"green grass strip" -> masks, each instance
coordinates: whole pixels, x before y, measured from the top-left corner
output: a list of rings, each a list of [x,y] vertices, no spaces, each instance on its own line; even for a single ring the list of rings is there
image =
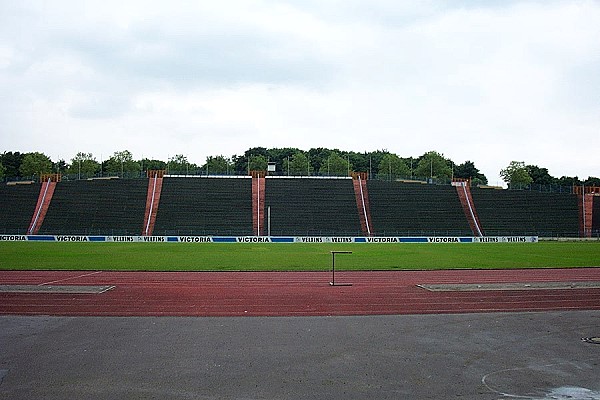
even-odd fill
[[[353,251],[351,255],[340,255],[336,257],[336,269],[345,270],[426,270],[449,269],[499,269],[573,267],[600,267],[600,242],[542,242],[533,244],[525,243],[437,244],[345,244],[320,243],[316,244],[215,244],[151,243],[56,243],[0,242],[0,270],[107,270],[174,271],[327,271],[331,266],[331,250]]]

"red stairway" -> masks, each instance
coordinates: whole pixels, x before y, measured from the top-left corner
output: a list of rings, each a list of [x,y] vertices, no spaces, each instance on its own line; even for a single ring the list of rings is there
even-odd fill
[[[478,236],[479,237],[484,236],[479,219],[477,214],[472,196],[470,189],[470,180],[456,180],[452,182],[452,185],[456,187],[457,193],[461,203],[465,216],[466,217],[472,232],[474,236]]]
[[[52,181],[51,179],[46,180],[48,181],[43,182],[40,191],[36,207],[28,230],[28,234],[33,235],[37,234],[42,225],[44,219],[52,199],[53,195],[56,185],[56,181]]]
[[[574,186],[574,193],[578,195],[579,217],[579,224],[580,236],[586,238],[592,238],[593,221],[594,217],[593,213],[595,197],[600,196],[600,187],[594,186]]]
[[[144,218],[144,223],[142,231],[142,236],[152,236],[158,210],[163,181],[164,171],[148,171],[149,180],[148,185],[146,206]]]
[[[361,228],[363,235],[368,237],[374,235],[371,218],[367,185],[367,173],[353,173],[353,183],[359,217]]]
[[[253,229],[253,234],[256,236],[264,236],[265,228],[265,187],[265,172],[261,171],[252,171],[252,207]]]
[[[579,224],[580,226],[580,236],[586,238],[592,238],[593,207],[594,195],[592,194],[582,194],[578,196],[578,200],[580,212]]]

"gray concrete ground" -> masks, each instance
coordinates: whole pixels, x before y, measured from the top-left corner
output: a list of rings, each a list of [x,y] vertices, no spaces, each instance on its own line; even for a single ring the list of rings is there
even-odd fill
[[[600,337],[600,311],[574,311],[568,312],[347,317],[199,318],[145,317],[141,318],[0,316],[0,399],[324,399],[600,399],[600,344],[582,342],[583,337]]]

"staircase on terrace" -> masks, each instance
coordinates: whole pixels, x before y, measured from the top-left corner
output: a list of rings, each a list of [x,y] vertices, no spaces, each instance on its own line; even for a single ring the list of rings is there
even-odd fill
[[[358,213],[363,236],[373,236],[375,235],[372,223],[372,219],[370,211],[370,206],[367,183],[367,173],[353,173],[353,183]]]
[[[52,199],[54,191],[56,187],[56,182],[49,179],[46,181],[42,181],[42,183],[35,210],[28,230],[28,234],[33,235],[37,234],[43,222],[48,209]]]
[[[472,234],[479,237],[484,236],[480,221],[479,220],[474,202],[471,194],[470,185],[470,180],[457,179],[451,183],[456,189],[460,201],[466,218],[471,228]]]
[[[161,196],[163,177],[166,171],[162,170],[152,170],[147,173],[149,179],[148,182],[148,187],[146,199],[146,206],[144,216],[144,221],[142,231],[142,235],[147,236],[151,236],[153,232]]]

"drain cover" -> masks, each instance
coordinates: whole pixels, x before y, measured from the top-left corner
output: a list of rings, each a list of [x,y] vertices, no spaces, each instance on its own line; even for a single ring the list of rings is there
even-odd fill
[[[600,337],[585,337],[581,339],[584,340],[582,341],[589,343],[596,344],[600,344]]]

